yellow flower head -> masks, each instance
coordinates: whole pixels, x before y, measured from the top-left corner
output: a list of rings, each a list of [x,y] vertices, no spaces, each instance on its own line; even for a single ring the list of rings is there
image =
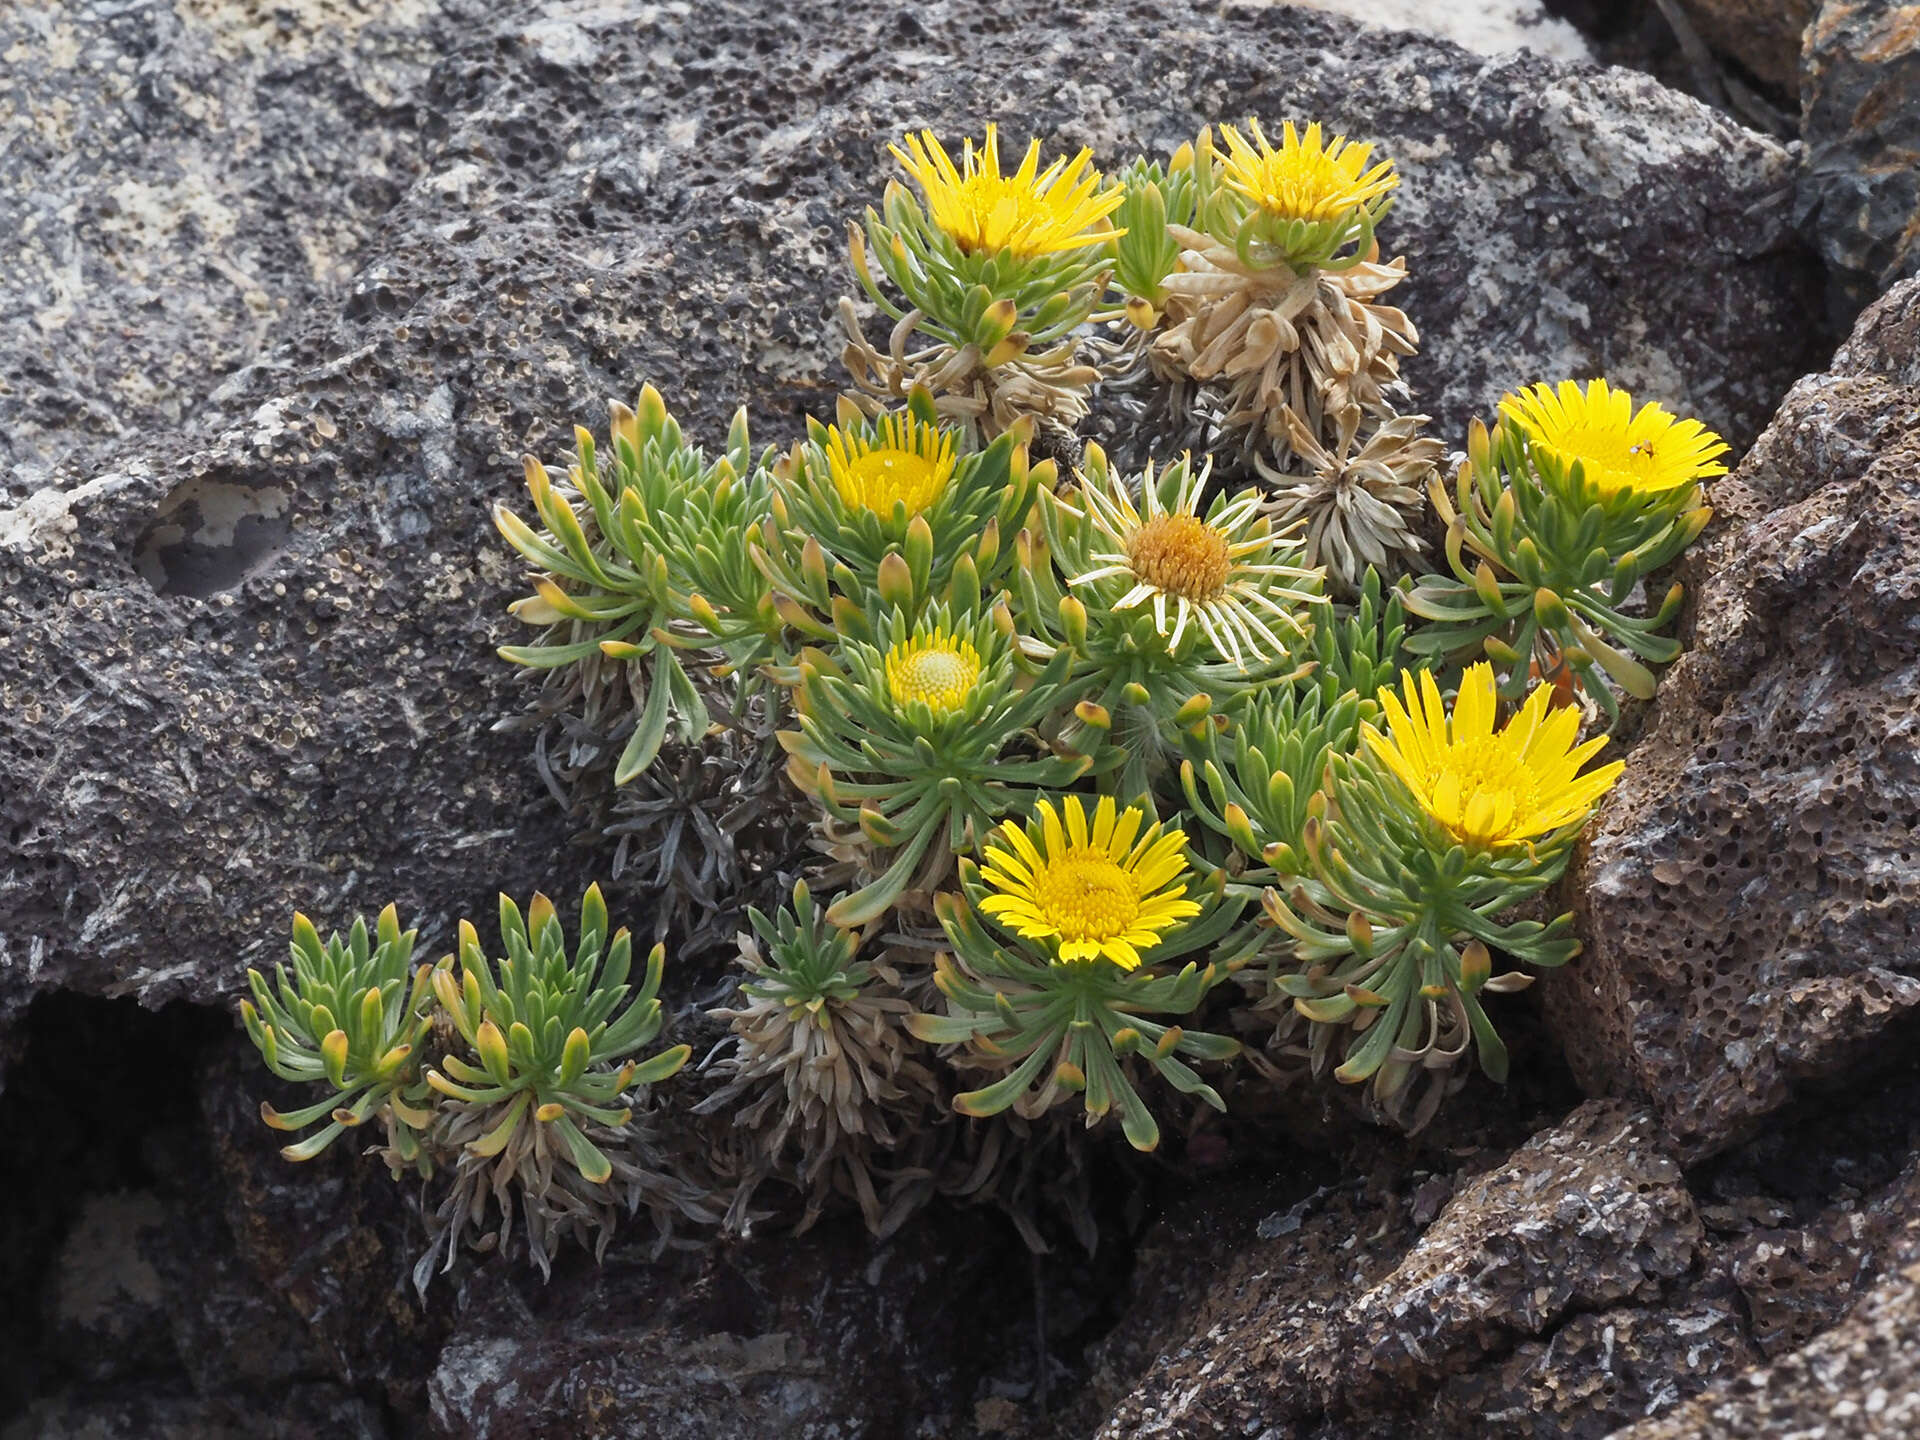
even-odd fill
[[[1281,563],[1281,555],[1293,553],[1259,516],[1262,495],[1251,488],[1203,518],[1197,513],[1207,474],[1188,469],[1168,497],[1148,466],[1141,484],[1142,503],[1137,507],[1119,473],[1098,470],[1082,477],[1081,498],[1098,531],[1113,548],[1093,553],[1094,568],[1068,578],[1074,587],[1122,576],[1133,584],[1112,606],[1115,611],[1149,605],[1158,631],[1176,648],[1190,623],[1197,626],[1219,653],[1246,669],[1243,648],[1257,658],[1276,659],[1288,653],[1287,644],[1270,628],[1272,620],[1299,636],[1305,630],[1292,606],[1318,600],[1312,589],[1292,588],[1283,581],[1319,582],[1320,570]]]
[[[1464,844],[1481,849],[1520,843],[1582,819],[1622,773],[1623,762],[1613,762],[1580,776],[1579,767],[1606,745],[1605,735],[1576,745],[1581,715],[1575,707],[1552,708],[1553,685],[1541,683],[1505,727],[1494,729],[1498,700],[1492,666],[1483,662],[1467,668],[1450,717],[1431,672],[1402,672],[1404,701],[1387,686],[1379,691],[1391,736],[1366,723],[1362,732],[1371,750],[1411,791],[1424,810]]]
[[[1058,158],[1043,171],[1039,169],[1040,141],[1032,140],[1017,171],[1007,178],[1000,175],[996,125],[988,123],[983,151],[977,155],[969,138],[958,170],[931,131],[904,137],[905,150],[892,145],[891,152],[922,189],[932,221],[966,253],[993,255],[1005,250],[1019,261],[1103,242],[1121,234],[1102,222],[1124,201],[1124,190],[1117,186],[1102,191],[1100,174],[1089,166],[1091,151],[1084,148],[1070,161]]]
[[[1534,444],[1569,464],[1579,461],[1586,477],[1607,498],[1625,492],[1653,495],[1690,487],[1699,480],[1727,473],[1724,465],[1716,462],[1729,448],[1720,437],[1693,419],[1679,419],[1654,402],[1634,413],[1630,395],[1597,378],[1584,388],[1569,379],[1556,387],[1542,383],[1501,399],[1501,418],[1526,430]]]
[[[1274,148],[1264,135],[1257,120],[1248,119],[1253,144],[1231,125],[1220,126],[1228,151],[1222,174],[1227,186],[1274,217],[1289,220],[1325,221],[1337,219],[1384,196],[1399,183],[1390,160],[1368,168],[1373,146],[1336,137],[1324,144],[1319,123],[1310,124],[1303,138],[1290,121],[1285,124],[1280,148]]]
[[[904,503],[909,516],[927,511],[941,497],[956,468],[956,450],[952,435],[910,413],[885,414],[873,425],[872,436],[829,426],[824,446],[831,480],[848,508],[862,508],[883,516],[891,516],[897,503]]]
[[[914,701],[924,702],[938,719],[960,710],[974,690],[982,669],[979,653],[970,641],[950,635],[943,626],[929,634],[923,631],[888,649],[884,664],[889,692],[896,708]]]
[[[1038,801],[1036,818],[1023,826],[1009,821],[1001,828],[1009,848],[986,847],[982,879],[999,892],[980,902],[982,911],[1021,937],[1057,943],[1056,963],[1105,959],[1128,971],[1141,964],[1140,947],[1152,948],[1177,922],[1200,913],[1201,906],[1185,896],[1184,832],[1164,832],[1157,822],[1140,834],[1146,812],[1137,806],[1118,814],[1112,796],[1099,799],[1090,827],[1079,797],[1066,796],[1058,813],[1048,800]]]

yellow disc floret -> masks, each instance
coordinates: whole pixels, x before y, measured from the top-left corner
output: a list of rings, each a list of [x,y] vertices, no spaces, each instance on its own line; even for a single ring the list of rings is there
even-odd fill
[[[1348,141],[1341,135],[1324,144],[1320,125],[1310,123],[1303,138],[1291,122],[1285,123],[1281,145],[1276,150],[1265,137],[1257,120],[1248,120],[1252,144],[1233,125],[1220,126],[1228,151],[1221,176],[1229,187],[1266,212],[1282,219],[1316,221],[1335,220],[1382,197],[1399,183],[1390,160],[1368,168],[1373,146]]]
[[[1581,713],[1574,707],[1553,708],[1553,685],[1540,684],[1506,726],[1495,729],[1498,700],[1492,666],[1482,662],[1467,668],[1450,717],[1431,672],[1403,672],[1403,697],[1384,687],[1379,693],[1390,733],[1383,736],[1371,723],[1362,727],[1369,748],[1407,787],[1424,810],[1462,844],[1483,849],[1521,843],[1583,819],[1624,770],[1622,762],[1613,762],[1582,775],[1579,768],[1606,744],[1605,735],[1576,745]]]
[[[1008,848],[988,845],[981,878],[998,892],[981,902],[981,911],[1021,937],[1053,942],[1057,963],[1107,960],[1128,971],[1141,964],[1141,947],[1151,948],[1178,922],[1199,913],[1201,906],[1185,897],[1184,832],[1164,832],[1157,822],[1141,833],[1146,814],[1139,806],[1119,812],[1113,797],[1100,798],[1090,825],[1079,797],[1066,796],[1058,812],[1049,800],[1038,801],[1036,819],[1023,826],[1009,821],[1000,830]]]
[[[1634,412],[1630,395],[1597,378],[1584,388],[1569,379],[1556,386],[1540,383],[1500,401],[1501,418],[1525,430],[1536,447],[1548,451],[1565,463],[1579,462],[1588,481],[1609,497],[1625,492],[1650,495],[1678,490],[1727,471],[1717,460],[1730,447],[1695,419],[1680,419],[1653,402]]]
[[[896,504],[904,504],[909,516],[929,510],[944,492],[957,464],[953,435],[911,414],[894,413],[882,416],[873,426],[871,435],[829,427],[824,447],[831,479],[844,504],[890,517]]]
[[[969,138],[958,169],[930,130],[903,138],[905,149],[893,145],[891,152],[921,188],[932,222],[964,252],[991,255],[1006,251],[1019,261],[1103,242],[1120,234],[1104,221],[1124,200],[1123,188],[1101,189],[1101,175],[1090,167],[1091,152],[1084,148],[1070,161],[1058,158],[1043,171],[1039,169],[1040,141],[1032,140],[1016,173],[1005,178],[1000,175],[996,125],[988,123],[983,149],[977,154]]]
[[[929,634],[921,633],[889,649],[884,661],[889,692],[896,708],[915,701],[925,703],[936,717],[943,717],[961,709],[972,693],[981,673],[981,660],[975,647],[969,642],[952,636],[942,627]]]

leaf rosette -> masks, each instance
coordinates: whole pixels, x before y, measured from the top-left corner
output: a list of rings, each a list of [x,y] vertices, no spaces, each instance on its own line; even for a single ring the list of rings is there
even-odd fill
[[[757,681],[760,664],[785,654],[785,629],[750,550],[752,536],[771,511],[772,488],[765,464],[751,458],[743,411],[735,417],[726,454],[711,463],[685,439],[656,390],[647,386],[635,410],[613,406],[611,454],[602,454],[590,432],[576,428],[576,457],[565,485],[556,484],[536,457],[523,462],[538,530],[503,505],[495,506],[494,521],[509,544],[546,572],[534,581],[534,593],[508,607],[521,621],[544,628],[534,644],[501,647],[503,659],[561,673],[582,690],[588,726],[613,727],[632,709],[632,728],[615,765],[615,783],[624,783],[649,765],[670,733],[688,744],[705,732],[711,718],[702,685],[730,678],[722,698],[731,709]],[[686,651],[707,652],[714,662],[696,679],[680,656]]]
[[[1653,403],[1634,411],[1629,395],[1600,381],[1537,386],[1504,400],[1493,431],[1474,421],[1466,459],[1456,471],[1452,495],[1436,475],[1429,494],[1448,531],[1445,549],[1450,575],[1425,576],[1406,603],[1427,624],[1408,644],[1417,655],[1460,662],[1483,657],[1501,669],[1501,695],[1518,699],[1537,677],[1567,673],[1612,717],[1620,710],[1608,679],[1635,699],[1651,699],[1657,682],[1648,666],[1671,662],[1682,647],[1663,632],[1678,613],[1684,592],[1675,583],[1649,613],[1634,614],[1645,580],[1674,560],[1712,518],[1700,481],[1725,471],[1717,459],[1727,446],[1696,421],[1678,419]]]
[[[1025,660],[1011,638],[1011,618],[1001,604],[983,613],[977,603],[961,606],[931,605],[916,623],[899,607],[872,618],[851,611],[840,645],[831,653],[809,648],[800,658],[793,700],[797,729],[781,732],[792,780],[819,803],[828,821],[854,830],[878,854],[876,879],[833,904],[827,919],[838,925],[862,925],[884,913],[910,887],[928,891],[948,873],[955,855],[974,849],[1003,815],[1025,813],[1040,788],[1058,788],[1120,761],[1097,733],[1079,750],[1048,743],[1035,728],[1070,713],[1085,683],[1070,678],[1071,656],[1062,650],[1039,666]]]
[[[1492,975],[1493,950],[1536,967],[1558,967],[1579,952],[1570,917],[1502,922],[1499,916],[1556,882],[1594,803],[1621,773],[1619,761],[1579,774],[1606,739],[1577,743],[1578,711],[1552,707],[1553,687],[1541,685],[1505,727],[1495,726],[1497,699],[1492,669],[1484,664],[1469,669],[1450,715],[1430,672],[1406,673],[1400,694],[1380,692],[1390,732],[1363,724],[1361,750],[1330,759],[1331,781],[1302,826],[1303,877],[1265,891],[1265,912],[1290,940],[1271,979],[1274,1001],[1310,1027],[1309,1050],[1314,1062],[1345,1082],[1371,1082],[1376,1100],[1395,1111],[1416,1074],[1445,1072],[1473,1047],[1483,1072],[1504,1081],[1508,1055],[1481,1003],[1481,993],[1524,988],[1530,975]]]
[[[420,1136],[432,1118],[426,1107],[429,1097],[420,1077],[420,1047],[432,1025],[428,969],[412,970],[411,957],[417,931],[400,931],[396,909],[390,905],[380,912],[372,936],[363,918],[356,918],[345,940],[336,932],[323,944],[307,916],[295,914],[290,947],[292,970],[276,965],[273,987],[256,969],[247,971],[252,999],[240,1002],[245,1029],[273,1073],[289,1081],[323,1083],[335,1092],[316,1104],[283,1114],[262,1101],[261,1118],[275,1130],[293,1131],[323,1120],[327,1123],[310,1137],[282,1148],[284,1158],[300,1162],[319,1155],[345,1130],[377,1118],[386,1124],[391,1163],[413,1165],[426,1175],[433,1168]]]
[[[482,1133],[466,1144],[466,1154],[481,1161],[501,1157],[526,1172],[551,1169],[550,1156],[562,1156],[587,1183],[605,1183],[613,1165],[582,1127],[619,1131],[633,1115],[623,1098],[629,1090],[673,1075],[687,1060],[687,1046],[672,1047],[641,1061],[630,1058],[657,1035],[663,1022],[657,992],[664,968],[664,946],[653,946],[637,986],[632,983],[632,942],[625,928],[609,937],[607,911],[597,885],[582,898],[579,942],[569,953],[565,932],[550,900],[536,894],[525,915],[507,895],[500,896],[499,928],[506,955],[496,964],[488,958],[471,923],[461,921],[457,954],[459,978],[449,966],[433,971],[433,991],[472,1057],[450,1054],[425,1080],[471,1118]]]
[[[784,617],[809,638],[830,641],[836,632],[835,612],[845,603],[863,607],[884,588],[894,595],[904,581],[909,606],[949,592],[962,604],[1002,583],[1015,558],[1008,538],[1026,524],[1037,490],[1052,483],[1052,462],[1029,466],[1027,448],[1031,424],[1018,423],[982,449],[969,448],[956,428],[939,423],[929,391],[915,387],[905,408],[868,419],[847,403],[831,428],[809,419],[808,437],[780,462],[769,514],[754,538],[754,551]]]
[[[1231,931],[1244,902],[1226,894],[1217,874],[1190,895],[1184,833],[1150,822],[1143,807],[1120,808],[1104,796],[1089,818],[1079,796],[1066,796],[1057,810],[1044,800],[1025,827],[1008,822],[979,865],[967,858],[960,865],[961,893],[936,896],[936,912],[953,952],[936,960],[935,982],[947,1003],[947,1015],[915,1014],[907,1024],[923,1041],[967,1045],[966,1063],[1003,1073],[988,1085],[955,1097],[956,1111],[981,1118],[1009,1109],[1030,1119],[1078,1095],[1090,1127],[1117,1110],[1126,1139],[1139,1150],[1156,1148],[1160,1127],[1129,1071],[1144,1067],[1178,1091],[1224,1111],[1218,1092],[1187,1062],[1228,1060],[1239,1053],[1239,1042],[1152,1018],[1190,1014],[1237,963],[1179,961],[1207,950]]]
[[[1040,167],[1041,142],[1032,140],[1013,174],[1001,175],[997,127],[990,123],[982,146],[966,140],[957,164],[931,132],[907,136],[891,151],[919,192],[896,180],[889,183],[880,208],[848,227],[850,265],[870,301],[895,323],[888,356],[868,345],[849,301],[840,309],[849,343],[845,356],[866,404],[882,403],[923,382],[939,396],[942,409],[994,436],[1022,415],[1040,415],[1070,427],[1087,413],[1086,394],[1098,374],[1075,360],[1075,334],[1099,305],[1114,264],[1112,212],[1123,203],[1122,188],[1104,184],[1087,150]],[[916,332],[931,342],[910,354]]]
[[[1319,570],[1303,565],[1296,538],[1271,530],[1255,492],[1218,496],[1202,511],[1206,474],[1183,461],[1141,474],[1136,488],[1109,464],[1098,445],[1088,445],[1078,491],[1070,498],[1041,495],[1042,533],[1021,536],[1016,609],[1028,652],[1043,658],[1064,649],[1073,655],[1071,675],[1088,689],[1075,735],[1110,729],[1129,757],[1119,789],[1139,794],[1174,757],[1178,729],[1210,709],[1224,709],[1295,669],[1308,640],[1310,609],[1325,606]]]

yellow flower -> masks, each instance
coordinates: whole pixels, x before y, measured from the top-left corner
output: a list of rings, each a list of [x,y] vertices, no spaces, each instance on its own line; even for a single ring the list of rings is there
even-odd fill
[[[1580,776],[1579,767],[1606,745],[1605,735],[1576,745],[1581,714],[1575,707],[1552,708],[1553,685],[1541,683],[1507,725],[1496,731],[1497,692],[1492,666],[1483,662],[1467,668],[1450,717],[1431,672],[1403,672],[1404,703],[1388,686],[1378,692],[1392,734],[1389,739],[1368,723],[1362,730],[1370,749],[1411,791],[1424,810],[1464,844],[1482,849],[1519,843],[1581,820],[1625,768],[1618,760]]]
[[[1176,648],[1189,624],[1197,624],[1219,652],[1245,670],[1242,647],[1270,660],[1286,655],[1287,647],[1255,610],[1257,606],[1299,636],[1305,628],[1282,600],[1304,605],[1320,598],[1310,591],[1275,586],[1274,580],[1318,580],[1319,570],[1274,562],[1280,540],[1257,518],[1262,496],[1250,488],[1204,519],[1196,513],[1207,473],[1188,470],[1169,501],[1161,495],[1150,464],[1140,485],[1144,504],[1137,508],[1118,472],[1106,472],[1100,485],[1083,475],[1081,489],[1088,515],[1116,549],[1091,555],[1095,568],[1068,578],[1074,587],[1121,575],[1135,582],[1111,607],[1116,611],[1150,603],[1157,630]]]
[[[829,426],[825,446],[830,476],[843,502],[851,508],[863,508],[885,517],[893,515],[895,504],[904,504],[909,516],[927,511],[943,493],[957,466],[953,435],[911,414],[889,413],[874,423],[872,436]]]
[[[1276,150],[1265,137],[1257,120],[1247,121],[1254,143],[1250,144],[1233,125],[1220,126],[1228,151],[1222,176],[1229,187],[1270,214],[1284,219],[1316,221],[1334,220],[1385,195],[1399,183],[1390,160],[1368,168],[1373,146],[1336,137],[1324,144],[1320,125],[1313,122],[1302,138],[1291,121],[1285,124],[1281,146]]]
[[[1655,402],[1634,413],[1630,395],[1597,378],[1584,389],[1569,379],[1556,387],[1542,383],[1501,399],[1500,416],[1527,431],[1534,444],[1569,464],[1579,462],[1588,481],[1609,497],[1625,492],[1656,494],[1689,487],[1699,480],[1726,473],[1726,466],[1714,462],[1729,449],[1719,436],[1693,419],[1680,420]]]
[[[1103,222],[1124,200],[1122,187],[1100,190],[1101,175],[1089,167],[1091,152],[1084,148],[1069,162],[1061,158],[1039,171],[1040,141],[1032,140],[1017,171],[1008,178],[1000,175],[996,125],[988,123],[983,152],[977,156],[970,138],[965,144],[961,166],[958,170],[931,131],[904,137],[905,151],[894,145],[890,151],[920,186],[933,222],[966,253],[993,255],[1005,250],[1020,261],[1103,242],[1122,234]]]
[[[1152,948],[1178,921],[1199,914],[1201,906],[1185,898],[1184,832],[1164,832],[1157,822],[1140,834],[1146,812],[1138,806],[1117,814],[1113,797],[1099,799],[1090,829],[1080,798],[1067,795],[1058,814],[1049,800],[1038,801],[1036,818],[1024,827],[1009,821],[1001,828],[1010,848],[986,847],[982,879],[1000,892],[981,902],[982,911],[1024,938],[1057,941],[1056,963],[1105,959],[1129,971],[1141,964],[1140,947]]]
[[[943,626],[928,634],[922,632],[889,649],[885,658],[885,671],[890,694],[897,708],[914,701],[924,702],[938,719],[961,709],[972,693],[982,669],[978,651],[968,640],[955,638]]]

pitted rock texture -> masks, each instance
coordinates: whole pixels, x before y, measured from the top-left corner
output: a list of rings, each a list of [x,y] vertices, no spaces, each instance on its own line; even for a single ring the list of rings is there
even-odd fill
[[[1099,1432],[1101,1439],[1265,1435],[1275,1440],[1334,1434],[1418,1436],[1530,1435],[1541,1412],[1561,1411],[1562,1434],[1599,1436],[1645,1411],[1646,1400],[1699,1391],[1713,1375],[1754,1359],[1735,1317],[1737,1299],[1723,1272],[1695,1272],[1704,1232],[1690,1195],[1650,1113],[1605,1101],[1590,1102],[1483,1173],[1428,1197],[1418,1190],[1400,1200],[1340,1190],[1320,1209],[1279,1217],[1201,1295],[1196,1309],[1181,1316],[1177,1347],[1163,1351]]]
[[[1901,278],[1920,274],[1920,78],[1920,5],[1896,0],[1824,0],[1807,34],[1802,73],[1802,134],[1806,150],[1797,208],[1801,221],[1812,229],[1842,293],[1858,306]]]
[[[831,323],[846,220],[882,192],[888,138],[921,124],[955,137],[979,125],[985,72],[1005,129],[1091,145],[1103,160],[1171,149],[1205,121],[1241,112],[1311,116],[1380,142],[1406,176],[1387,240],[1413,259],[1404,299],[1427,338],[1410,380],[1451,437],[1512,384],[1597,370],[1744,437],[1804,365],[1812,273],[1787,224],[1788,152],[1642,77],[1517,56],[1491,61],[1415,35],[1370,31],[1314,12],[1181,6],[984,16],[972,8],[613,4],[493,5],[412,95],[432,118],[419,177],[387,217],[350,292],[209,395],[198,431],[143,430],[100,466],[69,466],[0,518],[0,1026],[39,989],[224,1000],[248,964],[277,956],[295,905],[327,925],[395,899],[431,949],[496,889],[574,891],[604,859],[574,853],[517,740],[489,727],[523,705],[528,683],[491,654],[518,629],[504,614],[521,568],[490,530],[489,504],[519,496],[522,450],[560,460],[572,427],[650,377],[712,442],[744,399],[764,440],[793,437],[802,411],[828,412],[839,378]],[[305,112],[260,118],[262,151],[342,175],[379,170],[353,117],[315,130]],[[95,351],[101,378],[145,363],[103,335]],[[315,31],[300,46],[388,35],[371,21]],[[79,166],[45,182],[77,204],[92,181]],[[188,352],[205,367],[238,353],[207,335]],[[279,290],[291,312],[314,284],[304,272]],[[83,55],[93,37],[78,9],[62,12]],[[168,285],[173,304],[201,304],[183,272]],[[111,405],[103,378],[84,393]]]
[[[1722,53],[1733,57],[1759,80],[1792,97],[1798,90],[1803,36],[1818,0],[1684,0],[1684,10],[1704,40]]]
[[[153,0],[18,0],[0,8],[0,234],[8,237],[0,297],[0,496],[32,490],[61,462],[93,461],[119,445],[198,422],[209,395],[231,371],[269,350],[316,305],[337,296],[361,265],[368,238],[420,169],[422,116],[414,102],[431,66],[483,7],[455,0]]]
[[[1666,675],[1631,764],[1598,816],[1571,880],[1588,949],[1542,994],[1576,1070],[1588,1088],[1646,1095],[1689,1161],[1710,1155],[1751,1130],[1802,1087],[1910,1046],[1920,1014],[1920,477],[1920,397],[1907,351],[1894,374],[1876,370],[1920,317],[1920,283],[1905,283],[1879,302],[1830,372],[1801,382],[1742,467],[1713,488],[1720,515],[1689,563],[1695,586],[1691,647]]]

